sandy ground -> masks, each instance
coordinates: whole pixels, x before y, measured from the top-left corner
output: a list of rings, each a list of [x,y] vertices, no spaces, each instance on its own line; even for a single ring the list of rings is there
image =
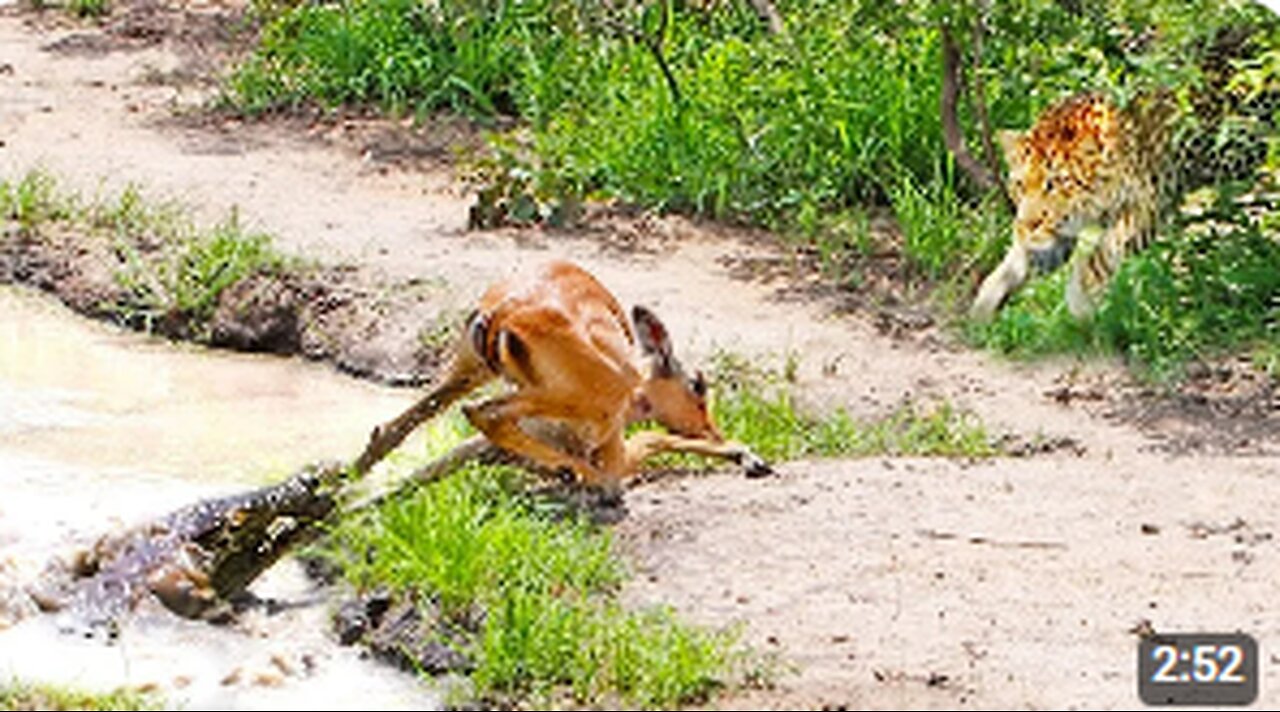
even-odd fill
[[[649,483],[629,495],[630,514],[617,528],[639,574],[626,595],[637,601],[671,603],[691,620],[740,625],[746,643],[781,660],[775,687],[723,699],[727,706],[808,707],[1124,707],[1136,705],[1136,626],[1145,621],[1160,632],[1243,630],[1256,636],[1262,648],[1262,706],[1280,706],[1274,645],[1280,640],[1280,617],[1270,585],[1280,572],[1276,540],[1277,442],[1270,430],[1251,434],[1250,455],[1170,454],[1158,446],[1185,427],[1175,418],[1140,429],[1118,417],[1114,398],[1054,398],[1063,389],[1105,387],[1118,381],[1112,364],[1047,363],[1017,366],[953,347],[938,333],[885,337],[865,315],[834,317],[830,304],[732,275],[734,261],[775,258],[768,248],[729,231],[673,219],[632,222],[625,233],[466,232],[467,197],[445,162],[384,160],[381,143],[354,122],[308,125],[213,123],[182,118],[208,94],[203,84],[169,80],[192,61],[185,48],[167,41],[83,52],[85,30],[38,28],[14,14],[0,15],[0,176],[13,177],[39,165],[88,194],[137,182],[147,195],[180,200],[210,220],[235,207],[249,223],[274,233],[284,251],[357,268],[392,282],[419,279],[441,286],[438,310],[462,310],[488,282],[516,266],[560,255],[583,262],[626,301],[647,303],[667,319],[678,342],[697,358],[723,348],[769,364],[797,355],[800,393],[809,401],[844,405],[856,414],[882,414],[905,398],[944,397],[978,414],[992,431],[1072,439],[1083,451],[982,463],[880,459],[785,463],[778,478],[760,483],[724,475]]]

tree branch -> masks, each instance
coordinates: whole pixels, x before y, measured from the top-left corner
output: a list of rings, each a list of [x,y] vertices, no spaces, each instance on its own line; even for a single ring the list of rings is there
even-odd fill
[[[985,163],[990,175],[996,177],[996,186],[1006,207],[1012,211],[1014,207],[1003,181],[999,180],[1000,172],[999,162],[994,144],[993,132],[988,115],[984,78],[982,68],[983,46],[987,13],[989,6],[989,0],[979,0],[979,16],[974,23],[972,33],[972,73],[973,79],[970,105],[979,123],[981,144]]]
[[[636,27],[608,15],[603,16],[604,26],[616,35],[627,37],[644,47],[651,55],[659,67],[672,98],[677,107],[683,106],[683,96],[678,83],[662,51],[662,44],[668,20],[669,10],[664,7],[661,11],[661,22],[655,35],[651,36]],[[606,8],[613,9],[612,3],[606,3]]]
[[[961,86],[961,54],[948,25],[942,25],[942,47],[943,73],[940,106],[944,143],[955,159],[957,164],[981,190],[999,190],[1008,206],[1008,199],[997,173],[973,157],[966,145],[958,117],[957,105]],[[985,103],[985,97],[980,97],[979,103]],[[985,105],[980,112],[985,116]]]

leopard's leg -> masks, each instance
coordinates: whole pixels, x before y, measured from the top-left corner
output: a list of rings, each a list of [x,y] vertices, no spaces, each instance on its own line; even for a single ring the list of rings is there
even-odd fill
[[[1015,238],[1000,265],[985,279],[971,308],[970,313],[971,318],[985,323],[992,320],[996,312],[1009,294],[1026,280],[1029,269],[1028,253],[1025,247]]]
[[[1143,215],[1133,211],[1123,211],[1105,228],[1092,227],[1081,232],[1081,242],[1085,249],[1074,262],[1072,272],[1066,287],[1065,298],[1069,311],[1076,320],[1085,321],[1091,319],[1112,277],[1126,255],[1130,252],[1141,247],[1144,241],[1148,222]]]
[[[1095,278],[1090,276],[1092,269],[1090,265],[1094,263],[1104,249],[1101,245],[1090,254],[1076,260],[1066,287],[1065,298],[1069,311],[1077,321],[1086,321],[1092,318],[1097,306],[1093,287],[1087,286],[1094,283]]]

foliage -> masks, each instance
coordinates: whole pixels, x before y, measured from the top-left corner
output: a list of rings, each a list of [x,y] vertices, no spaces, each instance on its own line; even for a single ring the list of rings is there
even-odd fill
[[[325,547],[358,587],[390,586],[438,609],[447,640],[476,663],[471,675],[478,695],[490,702],[552,704],[566,694],[577,704],[594,704],[613,699],[648,708],[701,700],[727,677],[731,661],[729,636],[681,625],[668,610],[628,612],[613,597],[625,576],[609,534],[558,503],[520,492],[528,476],[511,468],[474,465],[401,499],[388,502],[373,513],[343,522]]]
[[[155,696],[121,689],[106,693],[94,693],[55,685],[30,683],[11,679],[8,683],[0,682],[0,710],[143,710],[160,709],[161,703]]]
[[[1044,0],[880,3],[861,0],[777,0],[787,31],[771,36],[744,3],[458,0],[357,0],[347,3],[271,4],[260,48],[230,78],[227,99],[245,111],[260,112],[308,104],[374,106],[393,113],[456,110],[485,121],[514,116],[518,129],[494,135],[492,154],[476,162],[483,183],[473,225],[571,221],[579,200],[601,194],[656,208],[763,225],[816,248],[828,273],[853,289],[868,244],[846,220],[879,203],[892,207],[901,228],[899,249],[912,273],[943,285],[940,294],[963,294],[996,263],[1007,238],[1008,215],[955,171],[943,145],[939,108],[942,32],[945,27],[963,52],[968,101],[961,101],[959,121],[973,154],[984,156],[975,104],[982,102],[994,127],[1026,128],[1044,107],[1066,94],[1099,90],[1123,103],[1154,86],[1173,87],[1184,114],[1178,160],[1200,184],[1249,180],[1259,162],[1280,152],[1275,136],[1280,20],[1255,3],[1238,0]],[[1037,353],[1057,343],[1087,342],[1091,348],[1119,348],[1140,360],[1157,353],[1154,333],[1124,328],[1122,336],[1094,337],[1059,322],[1043,334],[1036,321],[1015,311],[987,333],[998,348]],[[1020,304],[1041,299],[1024,293]]]
[[[279,12],[264,30],[258,50],[232,78],[231,90],[240,107],[255,113],[315,102],[331,107],[346,104],[375,104],[392,111],[451,109],[479,117],[514,112],[521,66],[530,61],[530,52],[551,55],[560,50],[555,41],[557,23],[568,3],[540,0],[529,2],[470,2],[463,0],[424,3],[411,0],[358,0],[342,3],[299,3],[272,10]]]
[[[781,460],[809,456],[934,456],[987,457],[999,454],[992,439],[975,415],[958,410],[947,402],[929,405],[907,402],[883,418],[859,421],[841,409],[819,418],[800,409],[785,382],[776,375],[746,365],[741,359],[723,354],[717,364],[717,396],[713,404],[714,415],[726,437],[746,443],[767,460]]]

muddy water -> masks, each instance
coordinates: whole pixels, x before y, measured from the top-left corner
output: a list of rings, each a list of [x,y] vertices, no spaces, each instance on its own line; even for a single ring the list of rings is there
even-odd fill
[[[10,590],[35,576],[50,554],[65,550],[70,543],[169,510],[203,496],[237,491],[281,478],[301,465],[318,459],[351,457],[360,448],[371,426],[398,412],[413,395],[356,382],[318,366],[283,359],[210,352],[151,339],[78,318],[39,293],[0,287],[0,588]],[[436,706],[439,699],[412,677],[383,668],[330,641],[325,623],[328,603],[288,560],[262,578],[253,591],[286,604],[281,612],[252,611],[236,624],[222,627],[162,619],[131,624],[115,645],[69,639],[37,615],[5,629],[5,616],[0,615],[0,682],[14,676],[105,688],[122,685],[158,687],[172,704],[194,707],[390,708]]]

